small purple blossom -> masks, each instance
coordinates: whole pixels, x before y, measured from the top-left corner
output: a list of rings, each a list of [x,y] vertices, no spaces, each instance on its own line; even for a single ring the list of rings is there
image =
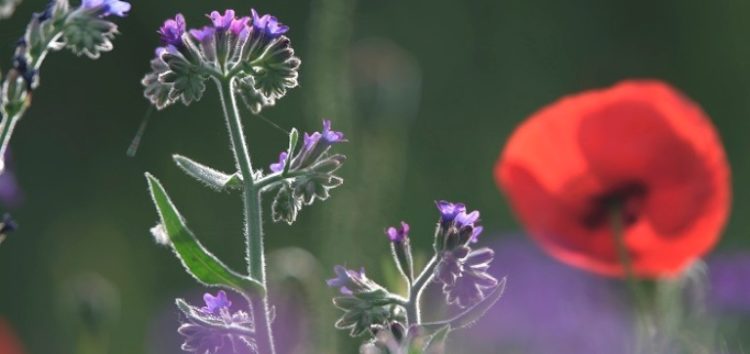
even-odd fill
[[[252,24],[255,31],[259,31],[263,33],[272,38],[275,38],[285,33],[289,30],[289,27],[279,22],[276,17],[266,14],[260,17],[255,9],[251,9],[252,19]]]
[[[209,15],[214,27],[218,30],[225,31],[229,29],[235,19],[235,11],[231,9],[227,9],[222,16],[218,11],[212,11]]]
[[[338,265],[334,267],[334,271],[336,274],[336,278],[329,279],[326,282],[329,287],[339,288],[342,295],[352,295],[355,293],[368,292],[381,288],[378,285],[366,277],[364,266],[358,271],[350,269]]]
[[[308,151],[312,150],[314,146],[318,143],[322,135],[318,132],[313,132],[312,134],[304,133],[304,142],[303,149]]]
[[[249,34],[249,27],[248,25],[250,21],[250,17],[245,16],[237,19],[233,19],[229,27],[231,33],[242,38],[246,38]]]
[[[273,173],[277,173],[283,171],[285,167],[287,158],[288,158],[288,154],[285,150],[279,154],[279,157],[278,162],[274,163],[271,164],[269,168]]]
[[[331,130],[331,120],[323,120],[323,130],[321,134],[323,140],[330,144],[328,145],[341,142],[346,142],[346,140],[343,133]]]
[[[101,9],[102,13],[102,16],[107,17],[105,16],[114,15],[120,17],[125,17],[131,8],[131,4],[127,2],[123,1],[115,0],[83,0],[81,7],[85,9]]]
[[[192,29],[189,31],[192,36],[197,40],[200,42],[202,42],[208,39],[213,37],[215,33],[215,29],[213,27],[209,26],[205,26],[200,29]]]
[[[165,21],[158,32],[160,35],[162,42],[167,45],[181,45],[182,41],[181,40],[182,35],[186,32],[186,24],[185,19],[183,15],[178,13],[174,19],[169,19]]]
[[[407,239],[410,228],[409,224],[402,221],[400,227],[390,227],[385,231],[391,242],[402,242]]]
[[[218,291],[216,296],[214,296],[209,293],[205,293],[203,297],[206,306],[202,307],[201,310],[207,313],[215,314],[219,313],[221,309],[230,307],[232,303],[228,298],[226,292],[222,290]]]
[[[465,204],[461,203],[453,203],[442,200],[435,202],[441,214],[441,222],[444,224],[448,224],[454,221],[454,219],[461,213],[466,213],[466,208]]]

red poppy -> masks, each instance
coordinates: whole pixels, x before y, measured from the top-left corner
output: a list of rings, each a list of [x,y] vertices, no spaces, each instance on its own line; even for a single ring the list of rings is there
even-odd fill
[[[10,326],[7,322],[0,318],[0,353],[5,354],[22,354],[25,353],[19,340]]]
[[[563,262],[591,271],[612,276],[622,276],[624,271],[618,256],[609,215],[614,202],[621,207],[624,225],[624,242],[637,276],[658,277],[678,274],[694,260],[705,254],[717,241],[728,215],[730,204],[730,173],[720,139],[705,113],[693,102],[665,83],[657,81],[625,81],[610,88],[585,92],[560,99],[534,114],[513,133],[495,167],[495,180],[508,196],[515,212],[530,234],[545,250]]]

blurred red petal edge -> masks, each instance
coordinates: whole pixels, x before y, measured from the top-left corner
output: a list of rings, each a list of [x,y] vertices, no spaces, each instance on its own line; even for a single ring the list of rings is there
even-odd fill
[[[24,354],[25,352],[22,344],[16,333],[8,322],[2,318],[0,318],[0,354]]]

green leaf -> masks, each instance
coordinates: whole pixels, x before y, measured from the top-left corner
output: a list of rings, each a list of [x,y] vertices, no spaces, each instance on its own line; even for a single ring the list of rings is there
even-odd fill
[[[224,191],[230,189],[240,189],[242,186],[242,179],[237,173],[230,175],[216,170],[194,161],[192,159],[179,155],[173,155],[173,158],[178,167],[179,167],[188,175],[194,178],[208,187],[218,191]]]
[[[181,261],[187,272],[204,285],[211,286],[226,287],[244,294],[255,294],[261,296],[265,293],[265,288],[260,282],[232,271],[216,257],[203,247],[192,233],[186,226],[183,218],[179,213],[158,180],[147,172],[146,177],[148,182],[151,195],[160,217],[164,229],[169,237],[170,244],[175,254]]]

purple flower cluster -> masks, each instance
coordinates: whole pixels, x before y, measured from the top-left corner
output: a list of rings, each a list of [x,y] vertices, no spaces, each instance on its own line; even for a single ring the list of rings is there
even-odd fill
[[[183,14],[177,14],[175,18],[166,20],[163,24],[158,32],[164,45],[182,46],[182,36],[186,31],[197,41],[202,42],[214,37],[216,33],[225,34],[230,34],[241,39],[245,39],[249,37],[252,31],[264,37],[272,39],[277,37],[287,32],[289,28],[279,22],[274,16],[268,15],[259,16],[256,10],[252,9],[251,12],[252,17],[248,16],[237,17],[234,9],[226,9],[223,14],[217,11],[212,11],[208,16],[212,24],[200,28],[187,30],[185,20]],[[106,0],[88,0],[93,2],[97,1],[101,2]]]
[[[439,201],[435,203],[440,213],[440,220],[436,236],[436,249],[438,253],[439,261],[434,273],[436,282],[443,284],[443,290],[449,304],[455,304],[463,308],[470,306],[482,300],[487,290],[495,287],[498,283],[497,279],[492,276],[487,272],[494,257],[494,252],[488,248],[481,248],[473,251],[470,244],[476,243],[483,229],[478,223],[480,215],[478,211],[468,212],[465,204]]]
[[[131,8],[131,4],[127,2],[118,0],[83,0],[81,7],[84,9],[96,10],[101,11],[101,16],[105,17],[107,16],[114,15],[120,17],[125,17]]]
[[[441,215],[439,224],[440,228],[439,232],[440,240],[443,241],[445,248],[449,249],[463,245],[468,242],[475,243],[478,241],[478,236],[483,232],[483,226],[477,225],[480,215],[479,211],[474,211],[468,212],[464,203],[453,203],[442,200],[435,203]]]
[[[322,156],[326,154],[329,147],[337,143],[348,142],[342,132],[332,130],[332,124],[330,120],[323,120],[323,128],[321,132],[316,131],[312,133],[305,132],[303,136],[303,144],[301,149],[296,155],[293,160],[291,168],[296,169],[303,168],[320,161]],[[282,171],[285,166],[285,162],[288,156],[288,152],[280,152],[278,162],[271,164],[268,168],[275,173]]]

